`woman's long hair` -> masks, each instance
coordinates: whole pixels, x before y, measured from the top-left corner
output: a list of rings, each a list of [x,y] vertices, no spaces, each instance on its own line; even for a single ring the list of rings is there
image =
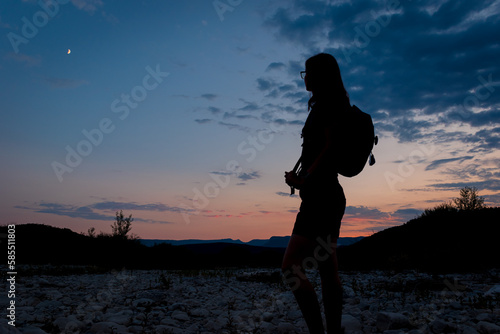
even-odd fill
[[[336,60],[331,54],[321,53],[307,59],[305,66],[306,73],[308,81],[308,85],[313,94],[308,103],[309,110],[314,103],[319,101],[344,107],[350,105],[349,96],[344,86],[338,64]]]

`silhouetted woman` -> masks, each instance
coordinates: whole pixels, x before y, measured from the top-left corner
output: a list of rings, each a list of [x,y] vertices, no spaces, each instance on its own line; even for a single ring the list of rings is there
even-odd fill
[[[338,273],[336,250],[336,244],[346,203],[345,197],[336,172],[336,148],[341,145],[342,121],[343,115],[349,110],[350,102],[342,81],[339,67],[335,58],[328,54],[321,53],[308,59],[305,64],[305,72],[300,73],[305,81],[306,90],[312,93],[308,106],[310,111],[302,131],[303,140],[300,173],[286,172],[285,177],[287,184],[300,190],[301,205],[283,261],[282,268],[284,279],[290,286],[301,310],[311,334],[324,333],[324,328],[318,300],[313,287],[304,273],[306,268],[318,268],[321,278],[323,302],[325,314],[327,333],[342,333],[341,325],[342,303],[342,288]]]

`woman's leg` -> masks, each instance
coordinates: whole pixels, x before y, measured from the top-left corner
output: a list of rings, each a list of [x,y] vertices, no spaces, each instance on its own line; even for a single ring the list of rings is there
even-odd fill
[[[322,286],[322,290],[323,302],[325,313],[327,332],[329,334],[335,334],[344,333],[341,329],[342,303],[342,288],[340,279],[338,273],[338,265],[336,253],[336,247],[331,247],[332,253],[323,261],[318,262]]]
[[[294,295],[301,310],[309,330],[310,334],[324,334],[324,328],[318,299],[313,287],[307,278],[303,267],[304,259],[309,256],[312,256],[315,243],[309,239],[300,235],[292,234],[285,253],[282,266],[284,280],[290,287]]]

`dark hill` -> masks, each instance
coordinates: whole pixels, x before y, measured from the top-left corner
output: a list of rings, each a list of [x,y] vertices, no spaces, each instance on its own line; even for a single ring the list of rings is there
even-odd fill
[[[20,264],[87,265],[109,266],[116,267],[122,267],[129,263],[140,263],[142,257],[146,255],[144,247],[136,241],[130,240],[125,240],[108,236],[91,238],[91,237],[76,233],[67,228],[59,228],[41,224],[20,224],[15,227],[16,264]],[[6,233],[7,226],[0,226],[0,233]]]
[[[104,268],[113,268],[120,269],[124,267],[142,269],[193,269],[229,266],[239,267],[256,266],[267,266],[278,267],[281,263],[284,249],[261,247],[240,244],[224,243],[198,244],[178,246],[167,244],[160,244],[150,247],[145,246],[137,240],[127,240],[109,236],[91,237],[76,233],[66,228],[60,228],[39,224],[22,224],[15,227],[16,264],[86,265],[98,266]],[[0,226],[0,234],[6,235],[8,226]]]
[[[360,269],[364,270],[379,269],[418,269],[430,271],[463,271],[478,270],[500,267],[500,246],[498,233],[500,221],[500,208],[487,208],[473,211],[445,211],[435,210],[426,215],[409,221],[403,225],[386,229],[349,246],[338,250],[341,269]]]

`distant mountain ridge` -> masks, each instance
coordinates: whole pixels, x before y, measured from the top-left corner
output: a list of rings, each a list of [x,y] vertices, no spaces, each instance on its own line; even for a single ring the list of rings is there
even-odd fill
[[[290,236],[274,236],[269,239],[254,239],[248,242],[244,242],[238,239],[232,239],[228,238],[222,239],[205,240],[199,239],[172,240],[166,239],[167,240],[157,239],[140,239],[140,243],[149,247],[162,243],[169,244],[176,246],[199,244],[226,243],[247,245],[254,246],[274,248],[286,248],[289,242]],[[346,246],[351,245],[363,239],[365,237],[340,237],[338,240],[338,246]]]

